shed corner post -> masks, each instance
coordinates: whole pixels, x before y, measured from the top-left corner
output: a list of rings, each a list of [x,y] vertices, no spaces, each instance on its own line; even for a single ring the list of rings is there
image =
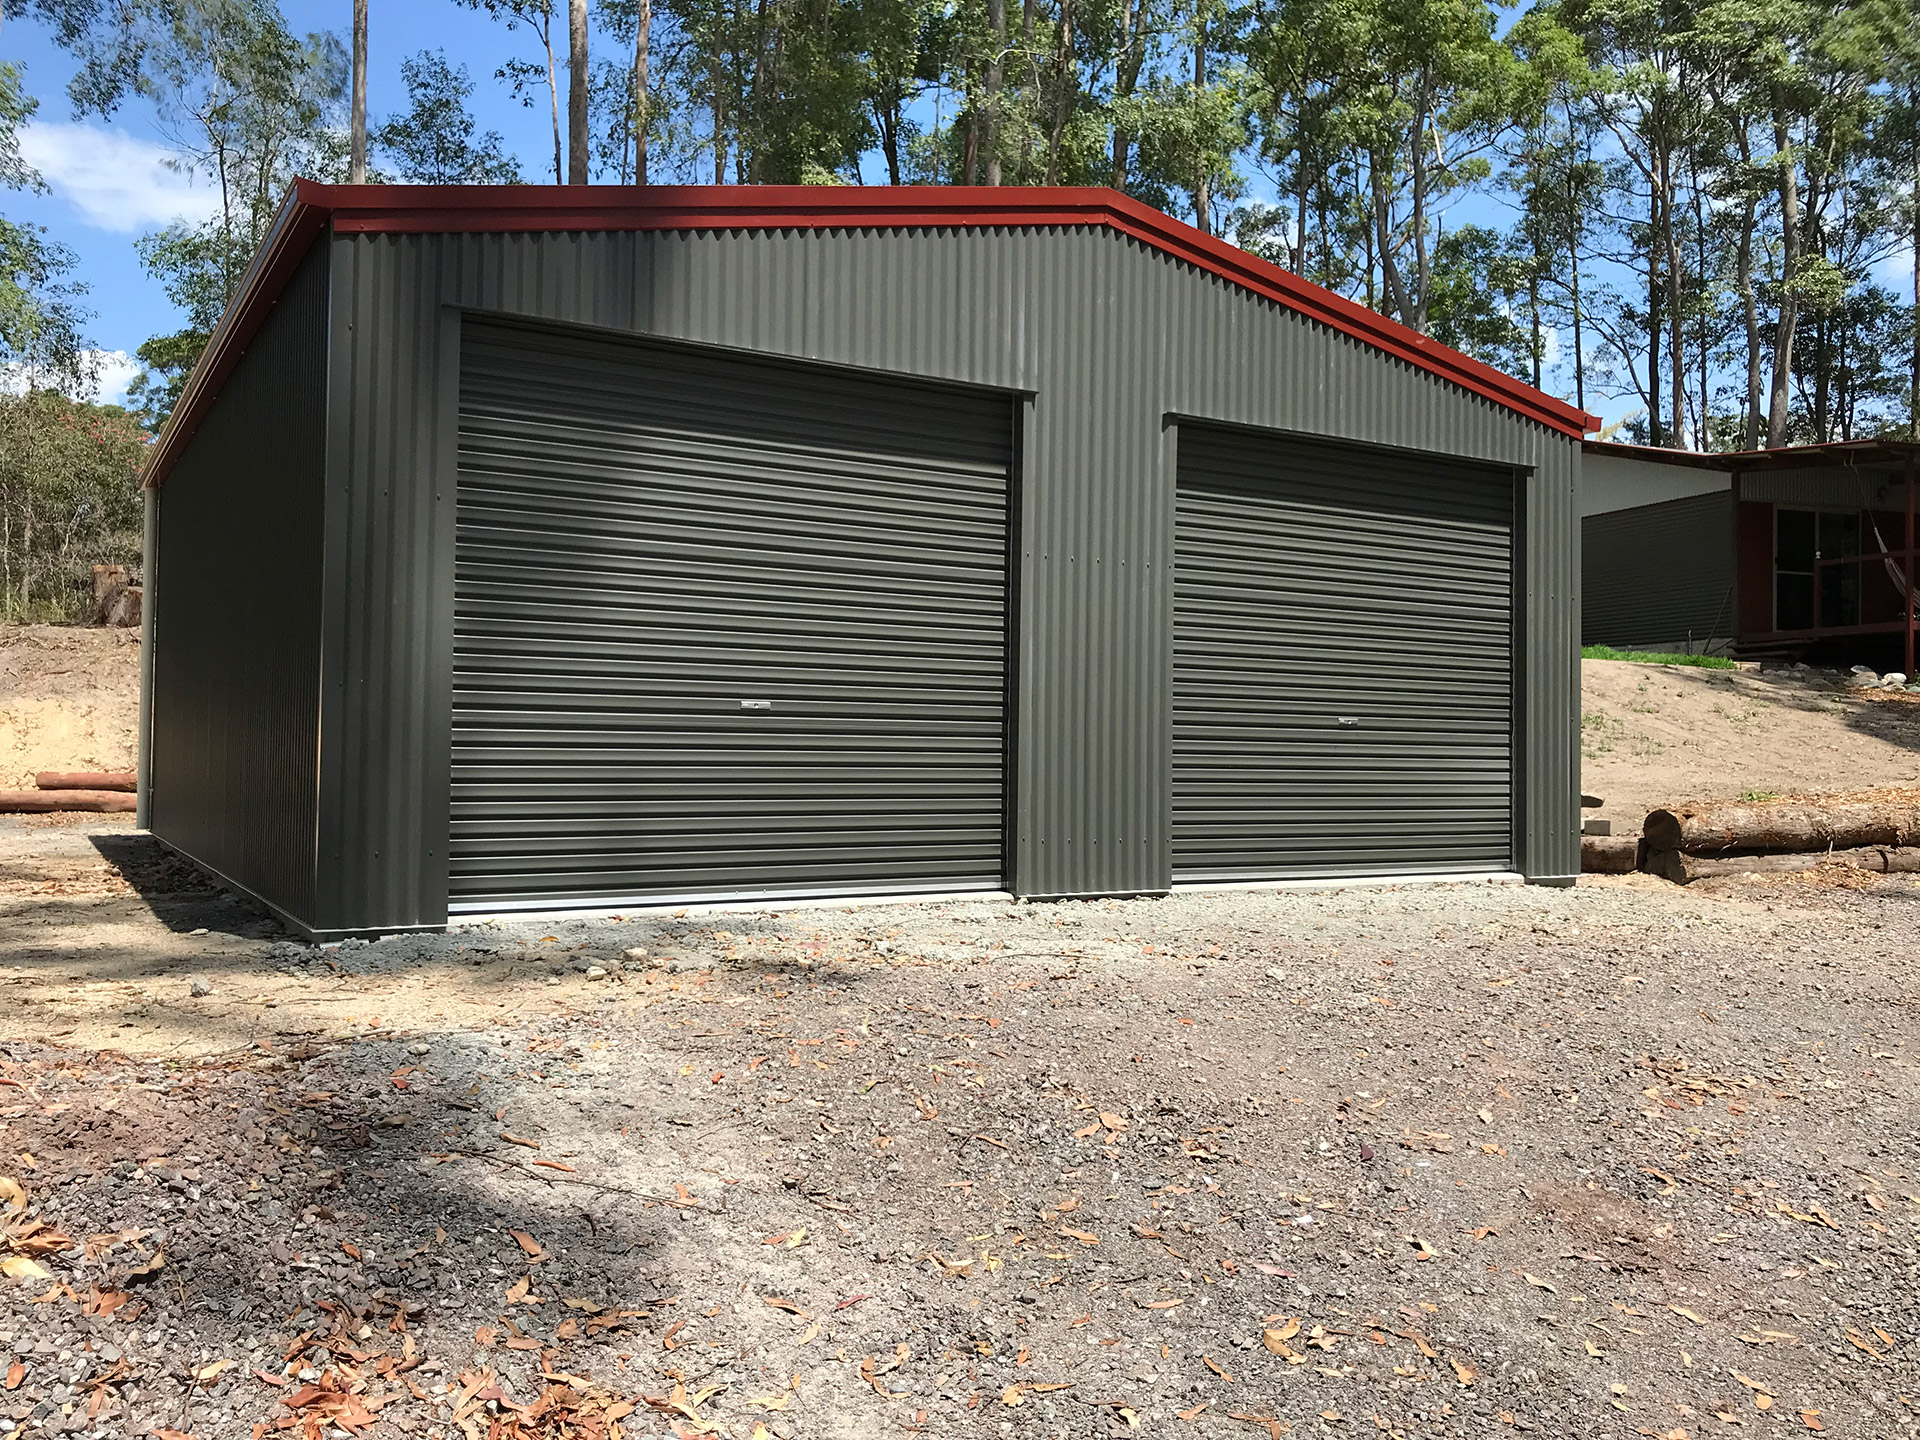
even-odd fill
[[[140,647],[140,685],[136,747],[136,827],[151,830],[153,689],[156,624],[155,607],[156,603],[157,547],[160,493],[157,486],[143,485],[142,593]]]

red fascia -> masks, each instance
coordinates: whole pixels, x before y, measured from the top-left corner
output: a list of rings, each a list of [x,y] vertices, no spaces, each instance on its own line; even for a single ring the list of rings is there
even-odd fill
[[[1579,439],[1599,427],[1600,419],[1238,248],[1115,191],[1089,187],[598,186],[460,186],[326,185],[300,180],[214,341],[147,469],[147,484],[157,484],[173,462],[316,234],[329,223],[336,234],[462,233],[1104,227],[1117,231],[1570,437]]]

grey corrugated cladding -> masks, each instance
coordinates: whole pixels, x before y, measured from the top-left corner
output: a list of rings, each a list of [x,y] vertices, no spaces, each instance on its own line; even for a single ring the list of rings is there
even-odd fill
[[[1519,542],[1522,584],[1519,865],[1535,880],[1568,881],[1577,866],[1577,441],[1106,227],[1062,228],[331,235],[319,242],[330,273],[317,882],[305,921],[318,931],[442,924],[446,918],[459,326],[462,309],[532,317],[1015,391],[1025,402],[1019,470],[1012,887],[1033,896],[1156,892],[1169,885],[1170,659],[1175,415],[1488,460],[1526,471]]]
[[[219,874],[305,924],[315,913],[315,828],[319,699],[329,257],[317,248],[295,273],[161,490],[149,524],[150,686],[144,806],[152,832]]]
[[[1729,638],[1735,634],[1733,500],[1730,489],[1714,493],[1592,515],[1582,521],[1582,643],[1622,647],[1662,646]]]

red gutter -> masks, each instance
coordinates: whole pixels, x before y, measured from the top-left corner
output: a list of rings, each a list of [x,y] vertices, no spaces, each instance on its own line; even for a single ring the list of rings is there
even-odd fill
[[[1600,419],[1116,191],[1101,188],[732,186],[325,186],[300,180],[194,375],[147,469],[146,484],[160,483],[314,236],[329,221],[337,234],[856,229],[932,229],[1078,226],[1110,228],[1573,438],[1599,428]]]

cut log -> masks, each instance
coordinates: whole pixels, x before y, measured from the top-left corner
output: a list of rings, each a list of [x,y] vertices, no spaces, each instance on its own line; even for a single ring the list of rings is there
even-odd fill
[[[1844,802],[1823,805],[1817,802],[1763,804],[1728,801],[1650,812],[1643,829],[1651,849],[1707,856],[1752,853],[1800,854],[1865,846],[1908,846],[1920,844],[1920,805],[1904,803]]]
[[[97,626],[109,623],[109,615],[130,582],[128,567],[120,565],[95,564],[92,568],[93,590],[93,606],[92,623]]]
[[[1581,855],[1583,873],[1624,874],[1633,872],[1637,867],[1639,839],[1633,836],[1588,836],[1582,838]]]
[[[39,790],[74,790],[135,791],[137,782],[135,772],[38,772],[34,779]]]
[[[103,623],[109,627],[122,628],[139,628],[142,620],[143,592],[141,586],[129,585],[119,591],[105,609]]]
[[[53,789],[55,790],[0,791],[0,813],[47,813],[65,811],[118,812],[135,810],[137,806],[135,795],[122,791]]]
[[[1777,874],[1806,872],[1829,864],[1876,873],[1920,873],[1920,847],[1858,847],[1853,849],[1806,853],[1776,853],[1704,857],[1671,850],[1650,850],[1642,864],[1644,869],[1681,885],[1697,879],[1739,874]]]

